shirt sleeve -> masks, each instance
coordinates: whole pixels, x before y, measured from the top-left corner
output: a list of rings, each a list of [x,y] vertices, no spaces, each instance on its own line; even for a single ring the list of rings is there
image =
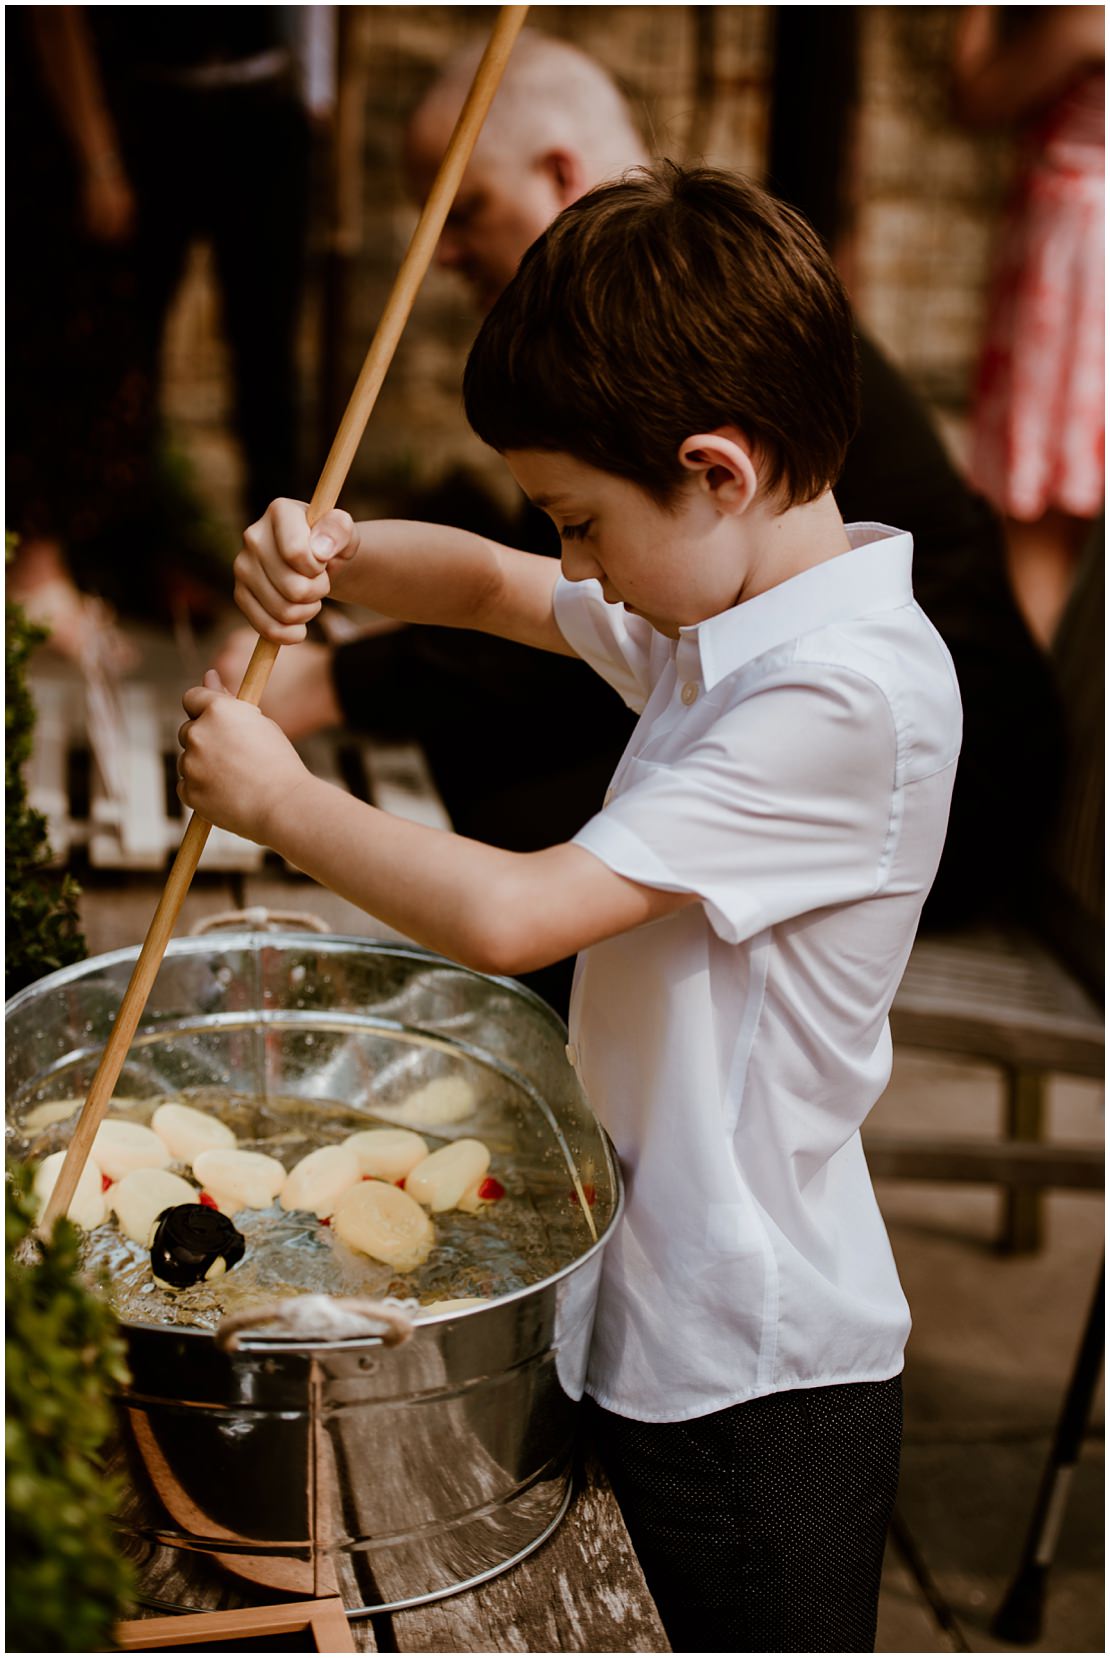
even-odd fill
[[[889,859],[896,827],[898,743],[890,706],[876,684],[848,670],[830,669],[818,683],[767,686],[729,710],[672,763],[633,759],[621,774],[612,800],[573,838],[621,876],[664,890],[693,893],[702,901],[713,928],[726,943],[739,943],[774,925],[829,905],[857,901],[875,892]]]
[[[578,655],[606,680],[634,712],[641,713],[650,695],[664,659],[666,647],[658,648],[660,638],[643,618],[630,615],[623,606],[606,603],[598,580],[570,582],[560,575],[554,592],[554,615],[561,633]]]

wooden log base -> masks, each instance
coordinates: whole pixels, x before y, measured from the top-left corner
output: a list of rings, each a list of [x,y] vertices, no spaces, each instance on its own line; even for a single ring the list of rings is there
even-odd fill
[[[130,1620],[117,1624],[114,1634],[117,1646],[124,1651],[151,1651],[220,1643],[220,1647],[241,1642],[252,1651],[281,1650],[336,1652],[356,1652],[341,1599],[332,1598],[294,1602],[279,1606],[247,1607],[229,1610]],[[274,1641],[274,1637],[293,1634],[307,1637],[290,1648]]]
[[[471,1589],[405,1611],[353,1618],[349,1625],[351,1644],[320,1650],[483,1653],[506,1652],[667,1652],[671,1651],[610,1485],[597,1461],[588,1451],[577,1474],[570,1510],[552,1536],[517,1565]],[[157,1645],[186,1644],[172,1639],[173,1629],[186,1629],[203,1614],[189,1612],[167,1619],[155,1613],[207,1603],[226,1619],[259,1613],[261,1609],[240,1604],[246,1588],[204,1556],[189,1556],[162,1546],[150,1545],[137,1560],[140,1599],[152,1612],[122,1629],[167,1625],[171,1635]],[[309,1602],[287,1603],[267,1610],[287,1614]],[[145,1650],[141,1642],[132,1641],[129,1650]]]

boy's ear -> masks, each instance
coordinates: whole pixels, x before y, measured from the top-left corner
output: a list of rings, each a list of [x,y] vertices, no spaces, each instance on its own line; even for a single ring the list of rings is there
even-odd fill
[[[574,150],[552,147],[539,157],[537,164],[547,176],[560,203],[560,208],[568,206],[584,194],[587,187],[586,171],[581,157]]]
[[[678,456],[681,465],[699,476],[699,480],[721,512],[735,515],[745,511],[758,493],[759,481],[747,441],[736,427],[723,427],[714,432],[694,435],[683,441]]]

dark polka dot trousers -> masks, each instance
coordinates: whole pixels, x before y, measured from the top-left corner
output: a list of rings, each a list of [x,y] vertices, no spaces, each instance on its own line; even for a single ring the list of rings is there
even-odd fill
[[[588,1399],[586,1416],[673,1649],[677,1652],[787,1653],[873,1651],[883,1552],[898,1482],[902,1429],[901,1376],[889,1380],[781,1392],[682,1423],[645,1424],[607,1412]]]

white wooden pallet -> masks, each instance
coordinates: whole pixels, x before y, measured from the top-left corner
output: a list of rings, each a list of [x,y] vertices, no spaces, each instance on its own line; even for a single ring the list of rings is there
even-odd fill
[[[137,679],[122,681],[114,690],[111,709],[91,708],[88,689],[80,677],[32,676],[31,687],[37,714],[33,751],[27,772],[29,802],[46,817],[55,863],[64,863],[83,847],[93,868],[120,870],[162,870],[178,849],[186,821],[173,788],[182,715],[178,693],[170,686]],[[395,815],[432,826],[451,827],[419,747],[412,745],[383,745],[361,738],[324,734],[296,743],[312,773],[347,789],[348,774],[355,772],[356,791]],[[206,871],[258,873],[266,858],[265,849],[225,830],[212,828],[199,867]],[[88,781],[86,810],[73,783],[74,760]],[[106,787],[104,770],[116,771],[116,790]],[[98,743],[90,743],[90,718],[98,720]],[[97,764],[96,751],[112,763]]]

